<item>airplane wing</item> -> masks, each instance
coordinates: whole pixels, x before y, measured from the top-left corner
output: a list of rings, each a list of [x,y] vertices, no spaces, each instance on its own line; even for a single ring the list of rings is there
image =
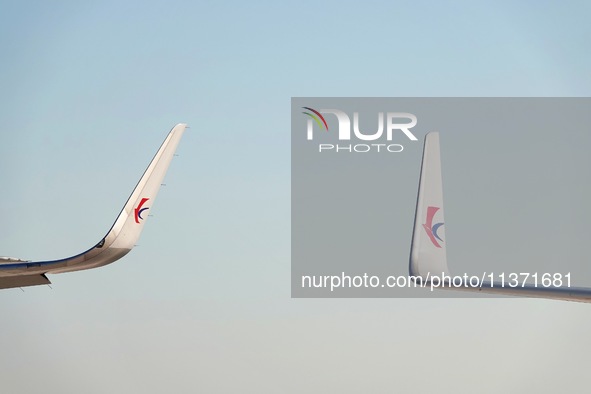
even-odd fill
[[[413,233],[408,274],[421,280],[425,285],[429,285],[433,280],[433,275],[442,278],[446,275],[451,277],[447,264],[446,251],[446,239],[444,229],[443,200],[439,138],[439,133],[433,132],[426,135],[425,139]],[[527,284],[522,287],[510,287],[505,283],[483,281],[477,286],[472,286],[468,283],[461,283],[454,279],[454,284],[448,283],[437,288],[516,296],[542,298],[583,302],[591,302],[591,288],[571,287],[546,287]]]
[[[157,194],[181,138],[186,128],[186,124],[178,124],[169,133],[136,186],[108,233],[96,245],[84,252],[74,256],[57,260],[33,262],[9,257],[0,258],[0,289],[38,285],[51,283],[45,275],[96,268],[114,262],[128,253],[134,246],[138,239],[148,217],[148,212],[152,207]]]

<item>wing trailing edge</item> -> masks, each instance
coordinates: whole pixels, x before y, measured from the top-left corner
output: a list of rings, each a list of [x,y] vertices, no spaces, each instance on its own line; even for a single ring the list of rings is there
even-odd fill
[[[0,289],[14,288],[31,286],[42,285],[46,285],[51,284],[50,280],[43,274],[38,274],[34,275],[28,275],[16,276],[0,277]]]

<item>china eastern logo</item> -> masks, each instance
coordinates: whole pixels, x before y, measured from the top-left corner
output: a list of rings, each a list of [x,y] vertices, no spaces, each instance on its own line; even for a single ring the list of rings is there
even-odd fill
[[[377,120],[377,130],[374,132],[362,131],[360,127],[360,117],[359,112],[352,112],[352,118],[343,111],[335,109],[316,109],[309,107],[302,107],[302,113],[308,117],[307,121],[306,138],[310,141],[314,140],[315,129],[330,134],[332,139],[337,138],[339,143],[318,143],[318,152],[352,152],[363,153],[372,151],[379,152],[401,152],[404,148],[402,144],[391,143],[394,136],[401,133],[411,141],[418,141],[410,129],[417,125],[417,118],[414,114],[403,112],[378,112],[375,116]],[[336,130],[329,128],[326,115],[334,115],[338,124]],[[374,118],[365,116],[365,122],[374,122]],[[364,143],[351,144],[342,142],[360,141]]]
[[[427,209],[426,223],[422,225],[434,246],[441,248],[440,242],[444,242],[442,238],[438,234],[438,229],[445,224],[442,222],[437,223],[433,224],[434,217],[440,208],[438,207],[429,206]]]
[[[144,211],[149,209],[149,207],[147,207],[143,208],[143,205],[150,199],[148,198],[142,198],[138,205],[134,210],[135,222],[139,224],[141,219],[142,221],[143,219],[142,214]]]

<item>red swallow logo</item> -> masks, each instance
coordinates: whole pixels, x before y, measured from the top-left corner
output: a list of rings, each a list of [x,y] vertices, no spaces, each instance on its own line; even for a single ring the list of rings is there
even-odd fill
[[[143,220],[144,218],[141,216],[143,212],[144,211],[149,209],[149,207],[143,208],[141,207],[150,199],[148,198],[142,198],[140,202],[136,208],[134,209],[135,221],[135,222],[139,224],[140,223],[139,219]]]
[[[427,213],[426,222],[423,226],[432,243],[438,248],[442,247],[438,241],[444,242],[437,233],[439,228],[445,224],[442,222],[433,224],[433,219],[435,215],[440,208],[438,207],[429,206],[427,209]]]

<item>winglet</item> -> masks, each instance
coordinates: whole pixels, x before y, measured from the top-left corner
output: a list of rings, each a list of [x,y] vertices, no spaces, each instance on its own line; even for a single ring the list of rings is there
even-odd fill
[[[424,279],[434,275],[440,276],[444,274],[449,275],[449,271],[447,266],[442,185],[439,139],[439,133],[431,132],[426,135],[424,146],[415,217],[410,257],[409,272],[411,276],[418,276]]]
[[[97,244],[83,253],[63,259],[47,261],[28,261],[6,257],[0,257],[0,289],[5,288],[37,285],[50,283],[45,274],[52,274],[89,269],[106,265],[119,259],[128,253],[134,246],[140,235],[148,216],[148,212],[152,207],[157,194],[183,133],[188,126],[185,124],[177,124],[170,132],[164,141],[142,176],[107,235]]]
[[[28,274],[52,274],[96,268],[114,262],[128,253],[134,246],[138,239],[148,217],[148,210],[152,208],[156,196],[181,138],[186,128],[186,124],[177,124],[169,133],[136,186],[113,225],[105,237],[93,247],[84,252],[74,256],[58,260],[4,264],[0,264],[0,269],[10,275],[22,275],[23,270]],[[0,288],[3,288],[2,282]]]
[[[136,186],[110,231],[105,238],[106,243],[111,238],[113,239],[111,247],[115,248],[130,249],[134,246],[137,241],[147,219],[148,215],[147,211],[151,209],[162,182],[182,136],[187,126],[186,124],[177,124],[170,132]]]

